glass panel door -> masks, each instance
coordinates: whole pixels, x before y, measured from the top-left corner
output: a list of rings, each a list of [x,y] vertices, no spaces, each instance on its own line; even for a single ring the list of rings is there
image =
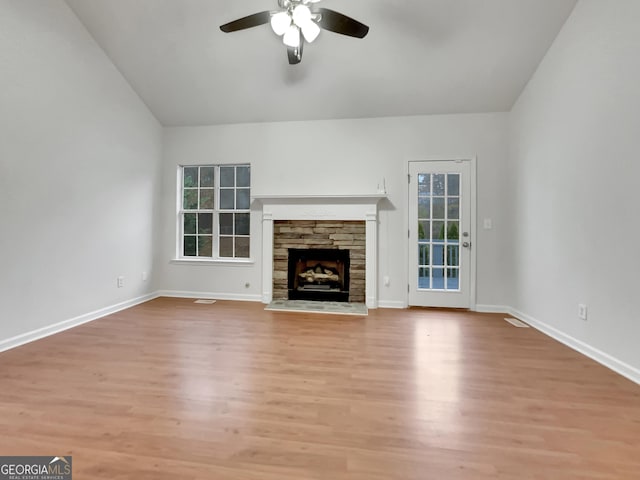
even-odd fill
[[[417,177],[418,187],[418,247],[419,251],[418,280],[418,288],[425,290],[460,290],[459,271],[460,266],[459,243],[460,221],[459,217],[460,209],[460,173],[452,173],[434,174],[428,173],[419,173]]]
[[[470,161],[427,161],[410,163],[409,225],[410,257],[409,304],[414,305],[468,308],[470,304],[470,264],[471,174]]]

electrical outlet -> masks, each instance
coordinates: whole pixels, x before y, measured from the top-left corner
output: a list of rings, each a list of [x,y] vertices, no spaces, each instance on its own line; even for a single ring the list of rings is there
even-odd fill
[[[579,304],[578,307],[578,317],[583,320],[587,320],[587,306],[584,304]]]
[[[120,288],[124,287],[124,276],[121,276],[117,277],[117,287]]]
[[[385,286],[389,286],[390,284],[390,277],[388,276],[384,276],[383,281],[383,282]]]
[[[148,275],[146,271],[143,271],[141,277],[142,277],[142,281],[147,281],[148,279]]]

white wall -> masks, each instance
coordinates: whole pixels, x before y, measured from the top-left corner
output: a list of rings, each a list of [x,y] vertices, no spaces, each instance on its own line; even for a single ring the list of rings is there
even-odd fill
[[[141,282],[141,271],[153,274],[153,243],[157,236],[157,215],[154,210],[159,193],[162,128],[62,0],[0,0],[0,220],[0,347],[16,341],[15,337],[140,296],[155,289],[151,282]],[[125,275],[126,287],[118,289],[115,282],[118,275]]]
[[[640,270],[638,196],[640,184],[640,27],[640,2],[633,0],[602,1],[598,0],[581,0],[514,108],[512,114],[511,150],[513,246],[512,305],[525,315],[540,322],[558,337],[609,363],[623,373],[640,380],[640,326],[637,303]],[[585,323],[577,317],[578,302],[588,304],[588,319]]]
[[[503,272],[507,269],[500,253],[504,250],[506,222],[503,173],[507,163],[508,114],[434,116],[231,125],[165,129],[164,153],[165,157],[163,207],[165,214],[161,268],[161,288],[174,291],[202,292],[220,296],[260,298],[261,262],[261,218],[258,204],[252,219],[252,254],[255,264],[248,266],[198,266],[169,264],[175,253],[176,223],[176,171],[179,164],[224,163],[252,163],[252,194],[375,194],[378,183],[385,177],[390,200],[381,204],[379,232],[379,297],[382,305],[402,306],[406,301],[407,267],[405,263],[407,248],[407,161],[438,157],[447,158],[477,156],[478,172],[478,216],[494,218],[494,230],[478,230],[478,304],[503,304],[506,283]],[[389,287],[382,286],[382,278],[387,275],[392,279]]]

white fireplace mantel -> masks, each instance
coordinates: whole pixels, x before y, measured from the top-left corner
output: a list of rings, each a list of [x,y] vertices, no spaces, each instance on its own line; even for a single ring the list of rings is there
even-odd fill
[[[293,195],[287,194],[257,195],[253,195],[251,199],[259,200],[265,203],[269,203],[274,202],[278,203],[287,201],[304,202],[312,203],[326,201],[330,202],[334,201],[341,202],[363,202],[365,203],[376,202],[388,196],[384,193],[377,193],[375,194],[352,194],[338,195],[334,194],[326,195],[311,195],[305,194]]]
[[[253,195],[252,200],[262,203],[262,275],[263,303],[271,303],[273,291],[273,246],[274,220],[321,220],[366,221],[366,303],[369,308],[377,308],[378,301],[377,284],[377,219],[378,203],[381,199],[386,198],[386,194],[373,194],[369,195]]]

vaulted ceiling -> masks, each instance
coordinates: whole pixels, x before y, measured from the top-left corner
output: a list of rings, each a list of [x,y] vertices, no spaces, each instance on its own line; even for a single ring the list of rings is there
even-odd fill
[[[221,33],[219,25],[249,14],[277,8],[277,0],[65,0],[150,109],[164,125],[199,125],[250,122],[509,111],[574,7],[576,0],[323,0],[320,5],[344,13],[370,26],[369,36],[361,40],[323,31],[315,42],[305,48],[302,63],[294,66],[288,65],[285,47],[268,25],[228,34]]]

